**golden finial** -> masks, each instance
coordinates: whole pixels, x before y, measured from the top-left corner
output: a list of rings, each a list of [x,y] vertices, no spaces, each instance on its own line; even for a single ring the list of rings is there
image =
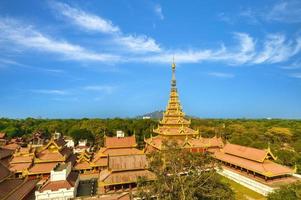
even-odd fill
[[[176,65],[174,61],[174,57],[173,56],[172,69],[172,80],[171,84],[174,89],[176,86],[176,82],[175,73]]]
[[[172,68],[174,71],[176,67],[176,65],[174,59],[174,57],[173,55]]]

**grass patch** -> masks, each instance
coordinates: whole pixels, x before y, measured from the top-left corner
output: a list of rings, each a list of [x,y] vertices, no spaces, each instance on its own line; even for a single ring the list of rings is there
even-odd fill
[[[235,193],[235,199],[240,200],[266,200],[267,198],[260,194],[249,189],[248,188],[241,185],[227,178],[222,176],[222,178],[221,176],[222,182],[227,183],[229,184]]]

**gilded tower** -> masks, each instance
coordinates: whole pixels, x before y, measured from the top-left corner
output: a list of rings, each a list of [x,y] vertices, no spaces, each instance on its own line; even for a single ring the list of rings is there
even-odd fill
[[[168,103],[162,119],[159,123],[158,127],[152,131],[157,134],[155,137],[151,137],[144,140],[146,145],[144,151],[147,153],[154,151],[160,151],[164,149],[163,142],[165,140],[175,140],[181,147],[189,150],[193,152],[202,152],[209,149],[220,149],[223,145],[221,138],[213,137],[215,138],[202,138],[199,134],[199,132],[190,128],[190,120],[185,119],[185,114],[182,109],[179,99],[177,88],[175,73],[176,71],[176,65],[173,61],[172,66],[172,71],[171,88]]]
[[[173,61],[172,66],[172,72],[171,89],[169,98],[166,110],[163,114],[163,117],[159,124],[159,125],[153,132],[158,134],[164,137],[176,137],[176,138],[196,136],[198,135],[198,132],[190,128],[189,129],[190,124],[190,120],[185,119],[185,113],[183,112],[178,93],[176,85],[176,80],[175,73],[176,69],[176,65]]]

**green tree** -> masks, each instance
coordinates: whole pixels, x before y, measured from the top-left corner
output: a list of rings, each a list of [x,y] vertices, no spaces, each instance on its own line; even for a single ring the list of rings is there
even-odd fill
[[[95,139],[94,135],[89,130],[85,129],[75,129],[71,130],[69,134],[70,134],[70,135],[76,143],[80,140],[85,139],[89,140],[88,141],[93,143],[94,139]]]
[[[269,194],[267,199],[270,200],[294,200],[301,199],[301,182],[299,181],[297,182],[292,184],[281,186],[280,188]]]
[[[149,158],[150,164],[150,170],[156,174],[157,180],[149,182],[142,178],[138,183],[138,196],[145,199],[152,199],[155,195],[161,200],[173,200],[177,199],[182,200],[195,200],[199,199],[206,200],[229,200],[234,199],[234,194],[228,185],[222,183],[215,170],[216,165],[211,157],[206,154],[192,153],[179,147],[176,142],[172,141],[164,142],[165,151],[156,152],[152,153]]]

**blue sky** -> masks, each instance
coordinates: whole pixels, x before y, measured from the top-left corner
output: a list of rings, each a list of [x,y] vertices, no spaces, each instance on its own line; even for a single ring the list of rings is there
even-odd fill
[[[156,110],[164,109],[167,103],[170,86],[172,56],[177,64],[177,82],[181,100],[185,112],[190,115],[206,118],[301,118],[301,1],[296,0],[288,1],[234,1],[206,0],[178,1],[169,0],[159,1],[133,0],[122,0],[34,1],[2,0],[0,7],[0,117],[22,118],[27,117],[60,118],[104,117],[131,117]]]

